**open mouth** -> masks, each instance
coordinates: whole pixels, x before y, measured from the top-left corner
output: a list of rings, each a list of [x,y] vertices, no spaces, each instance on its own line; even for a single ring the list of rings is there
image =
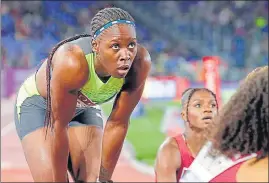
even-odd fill
[[[124,65],[120,67],[117,68],[120,70],[128,70],[129,69],[129,65]]]
[[[210,120],[214,119],[210,116],[206,116],[201,119],[203,120]]]

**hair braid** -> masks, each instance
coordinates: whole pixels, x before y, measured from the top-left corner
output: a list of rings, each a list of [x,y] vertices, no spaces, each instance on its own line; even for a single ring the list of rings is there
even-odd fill
[[[122,9],[114,7],[108,7],[110,8],[105,8],[101,10],[95,15],[91,21],[91,34],[94,35],[94,33],[104,25],[109,22],[119,19],[123,19],[135,22],[134,21],[133,17],[126,11]],[[52,112],[51,108],[51,104],[50,83],[51,77],[50,73],[53,55],[60,46],[68,42],[70,42],[83,37],[91,37],[91,35],[85,34],[81,35],[78,35],[64,40],[57,44],[53,49],[49,55],[48,59],[47,60],[47,66],[46,70],[47,76],[46,74],[47,88],[47,108],[45,122],[45,126],[48,128],[49,127],[53,128],[53,122],[51,122]]]
[[[94,33],[104,25],[108,23],[109,22],[114,21],[118,19],[123,19],[128,20],[134,22],[134,20],[132,16],[126,11],[122,9],[114,7],[108,7],[110,8],[105,8],[99,11],[93,18],[91,22],[91,34],[94,35]]]
[[[229,155],[236,153],[241,153],[242,155],[246,155],[251,153],[255,153],[259,152],[257,158],[258,160],[268,155],[268,112],[268,67],[259,70],[254,73],[244,81],[236,92],[227,103],[223,107],[215,121],[218,126],[218,129],[215,134],[214,138],[218,141],[216,144],[217,148]]]
[[[87,34],[81,34],[83,35],[78,35],[64,40],[58,43],[52,50],[48,57],[47,62],[46,73],[47,91],[47,104],[45,121],[46,133],[47,135],[47,129],[49,128],[53,129],[53,121],[51,121],[52,114],[51,105],[52,105],[51,98],[51,87],[50,82],[51,78],[51,74],[52,66],[51,68],[52,63],[52,59],[54,54],[57,50],[59,47],[68,42],[70,42],[78,39],[84,37],[91,37],[91,35]]]
[[[188,122],[189,120],[188,116],[189,108],[189,103],[191,98],[195,92],[200,91],[206,91],[210,93],[214,98],[216,102],[216,106],[218,111],[218,103],[216,97],[216,95],[210,90],[206,88],[189,88],[185,90],[182,95],[184,96],[185,94],[188,95],[186,109],[186,117]]]

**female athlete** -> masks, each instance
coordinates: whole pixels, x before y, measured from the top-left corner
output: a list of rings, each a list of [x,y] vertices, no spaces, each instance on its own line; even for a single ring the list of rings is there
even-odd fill
[[[106,181],[110,179],[118,159],[128,129],[130,116],[141,97],[146,79],[150,70],[151,62],[150,56],[147,50],[137,43],[135,25],[134,20],[130,14],[122,9],[113,7],[100,10],[93,18],[91,22],[91,35],[80,35],[64,40],[55,46],[49,56],[35,73],[26,79],[18,91],[15,108],[16,128],[21,141],[25,156],[34,180],[38,182],[67,182],[67,168],[76,182],[96,182],[99,176],[100,181]],[[112,111],[108,119],[103,133],[103,123],[99,105],[110,100],[116,96]]]
[[[216,148],[222,153],[232,158],[237,154],[241,156],[240,161],[229,168],[224,170],[220,174],[213,178],[210,182],[268,182],[268,138],[269,134],[268,117],[268,66],[264,66],[256,69],[248,75],[239,88],[226,105],[225,104],[214,122],[217,126],[212,138]]]
[[[182,174],[183,168],[188,168],[201,148],[204,144],[206,140],[204,137],[205,130],[212,121],[213,117],[217,114],[218,106],[215,94],[211,91],[205,88],[190,88],[185,91],[182,96],[181,102],[183,107],[181,114],[182,119],[185,121],[185,130],[184,134],[180,134],[174,137],[169,137],[160,147],[157,157],[155,166],[156,180],[158,182],[178,182]]]

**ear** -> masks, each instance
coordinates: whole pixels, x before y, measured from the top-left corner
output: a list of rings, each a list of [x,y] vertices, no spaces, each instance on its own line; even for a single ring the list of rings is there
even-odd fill
[[[92,50],[93,52],[97,52],[98,50],[98,44],[96,40],[92,40]]]
[[[181,113],[181,118],[186,122],[187,121],[186,110],[184,108]]]

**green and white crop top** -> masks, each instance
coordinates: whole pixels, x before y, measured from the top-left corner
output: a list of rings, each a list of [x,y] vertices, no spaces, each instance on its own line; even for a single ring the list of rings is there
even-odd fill
[[[85,85],[83,86],[79,92],[78,99],[78,105],[80,104],[83,106],[88,105],[86,106],[92,105],[105,103],[106,102],[113,98],[121,89],[124,83],[124,79],[122,78],[115,78],[111,76],[108,80],[108,81],[104,83],[104,82],[100,80],[95,71],[94,64],[94,53],[89,53],[91,54],[86,55],[86,57],[88,64],[90,73],[89,78],[89,79]]]
[[[106,102],[112,99],[121,89],[124,83],[124,78],[115,78],[111,76],[106,82],[101,81],[101,80],[95,72],[94,63],[95,54],[92,51],[90,43],[91,37],[86,37],[70,42],[77,45],[81,47],[85,54],[87,60],[90,73],[89,78],[86,84],[79,90],[78,94],[77,107],[82,107],[93,106],[101,104]],[[21,105],[21,104],[25,99],[34,95],[40,95],[36,87],[35,74],[33,74],[26,79],[20,88],[19,95],[17,102],[17,107]]]

